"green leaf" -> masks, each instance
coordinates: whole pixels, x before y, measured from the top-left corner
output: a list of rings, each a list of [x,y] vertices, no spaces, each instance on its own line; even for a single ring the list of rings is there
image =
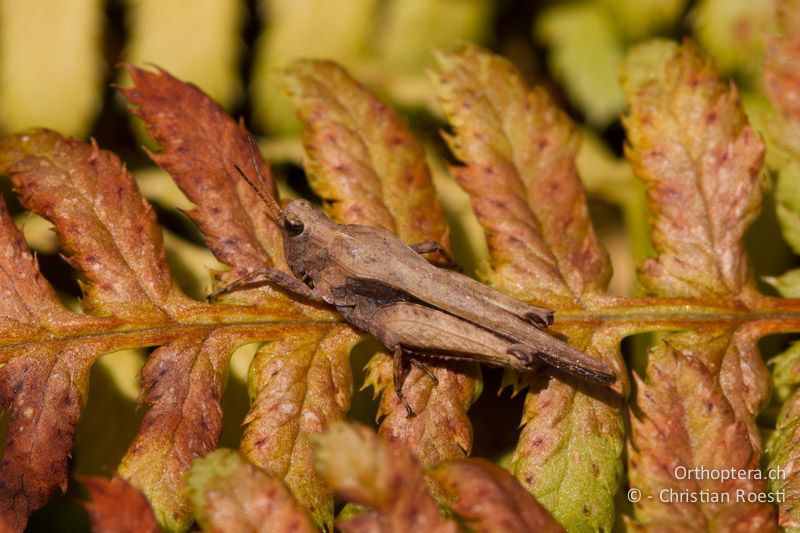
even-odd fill
[[[775,288],[783,296],[787,298],[800,298],[800,269],[792,269],[780,276],[774,277],[765,277],[764,280]]]
[[[259,4],[263,13],[267,14],[264,27],[256,45],[251,91],[253,95],[254,119],[262,128],[277,133],[292,133],[297,131],[299,126],[291,106],[281,90],[280,85],[279,71],[297,59],[309,57],[322,57],[334,59],[349,68],[356,68],[362,65],[368,56],[370,40],[378,4],[377,0],[355,0],[344,2],[325,0],[313,0],[309,2],[298,2],[291,0],[260,0]]]
[[[769,363],[772,368],[772,379],[776,393],[781,400],[786,400],[797,384],[800,383],[800,342],[795,342],[784,352],[770,359]]]
[[[157,0],[126,0],[126,24],[128,32],[124,56],[125,61],[136,65],[156,64],[184,80],[195,84],[213,99],[225,107],[231,107],[243,95],[239,75],[239,57],[242,51],[241,28],[245,16],[244,5],[237,2],[202,2],[190,6],[180,3],[164,3]],[[122,71],[121,84],[128,84],[127,72]],[[192,46],[187,46],[187,38],[191,39]]]
[[[800,474],[794,466],[800,459],[800,448],[797,444],[800,439],[800,390],[798,390],[784,403],[779,414],[775,429],[767,445],[768,455],[768,469],[776,473],[770,481],[770,490],[775,494],[781,495],[783,501],[779,502],[778,523],[788,531],[797,531],[800,527],[800,511],[798,507],[800,500]]]
[[[776,212],[784,238],[795,253],[800,253],[800,153],[798,157],[782,166],[779,171],[775,193],[776,205]]]
[[[598,0],[598,4],[607,9],[617,26],[625,35],[627,39],[633,41],[640,40],[646,37],[673,29],[686,7],[688,0],[652,0],[644,2],[637,0]]]
[[[616,118],[623,108],[623,97],[617,81],[618,69],[623,56],[622,37],[607,12],[595,3],[582,2],[551,6],[538,19],[534,28],[536,37],[547,46],[550,67],[554,74],[564,85],[569,97],[584,114],[589,122],[598,127],[603,127]]]
[[[366,76],[388,93],[394,101],[406,106],[418,106],[423,105],[429,109],[435,108],[435,102],[431,95],[425,70],[434,64],[432,50],[438,48],[450,48],[463,41],[484,42],[490,35],[494,12],[498,9],[497,3],[487,0],[390,0],[384,4],[376,22],[379,28],[375,35],[375,55]]]
[[[103,20],[102,2],[98,0],[76,0],[72,2],[54,4],[45,0],[34,0],[23,2],[3,2],[0,6],[0,131],[13,132],[44,125],[68,134],[84,136],[89,132],[101,104],[103,77],[103,48],[102,44]]]
[[[765,37],[775,30],[774,2],[770,0],[702,0],[693,8],[691,19],[695,35],[700,44],[710,53],[723,71],[730,74],[740,74],[752,83],[756,83],[760,72],[760,60],[763,56],[765,41]]]

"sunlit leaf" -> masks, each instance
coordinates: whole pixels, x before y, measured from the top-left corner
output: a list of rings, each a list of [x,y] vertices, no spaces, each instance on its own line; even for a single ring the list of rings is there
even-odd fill
[[[563,311],[591,307],[601,298],[611,273],[605,252],[598,243],[588,217],[585,193],[578,179],[574,160],[579,144],[578,131],[541,88],[529,88],[509,62],[470,45],[460,52],[439,54],[441,72],[435,76],[439,100],[455,132],[446,138],[457,157],[467,166],[452,168],[457,179],[470,195],[479,220],[485,229],[492,261],[484,275],[489,284],[517,298],[553,307]],[[621,472],[622,428],[617,398],[608,390],[590,395],[573,381],[530,377],[536,384],[526,400],[522,421],[525,425],[512,460],[515,475],[559,521],[568,528],[610,527],[613,522],[613,499]],[[618,364],[617,332],[586,326],[562,329],[573,345],[599,359]]]

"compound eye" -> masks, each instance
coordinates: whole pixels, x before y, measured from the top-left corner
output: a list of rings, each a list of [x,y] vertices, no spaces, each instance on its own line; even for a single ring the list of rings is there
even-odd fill
[[[304,230],[304,225],[302,221],[297,220],[293,220],[287,217],[284,221],[284,227],[289,236],[293,237],[301,234]]]

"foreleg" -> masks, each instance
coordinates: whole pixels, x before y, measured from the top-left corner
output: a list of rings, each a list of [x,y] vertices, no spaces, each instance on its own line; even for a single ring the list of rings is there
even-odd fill
[[[270,267],[266,267],[252,272],[211,294],[207,300],[212,300],[224,294],[247,288],[253,288],[267,284],[273,284],[294,294],[315,301],[322,301],[322,299],[310,288],[294,276],[283,271]]]

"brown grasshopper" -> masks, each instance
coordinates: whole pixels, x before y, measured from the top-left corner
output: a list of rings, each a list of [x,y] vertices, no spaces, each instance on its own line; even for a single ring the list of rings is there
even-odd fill
[[[421,254],[445,251],[436,241],[407,245],[391,232],[378,227],[337,224],[305,200],[292,200],[283,209],[250,180],[240,168],[235,167],[243,179],[256,191],[281,229],[286,259],[294,276],[269,266],[253,272],[218,291],[217,295],[262,283],[273,284],[302,297],[332,304],[350,324],[377,337],[393,354],[393,373],[395,392],[411,417],[413,411],[403,396],[402,387],[405,376],[404,354],[411,355],[410,362],[425,368],[415,356],[475,361],[493,366],[525,371],[537,370],[540,362],[593,384],[608,385],[616,381],[616,373],[606,365],[543,331],[553,323],[553,310],[526,304],[459,273],[430,264]],[[264,181],[258,170],[252,140],[254,167],[262,186]]]

